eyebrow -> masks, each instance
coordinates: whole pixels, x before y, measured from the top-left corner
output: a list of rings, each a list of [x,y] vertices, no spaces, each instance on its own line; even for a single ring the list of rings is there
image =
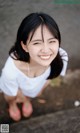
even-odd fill
[[[36,40],[32,40],[31,42],[39,41],[43,41],[39,39]]]
[[[56,38],[54,37],[50,38],[49,37],[48,41]]]
[[[42,40],[38,39],[37,40],[33,40],[30,42],[40,41],[44,41]],[[56,38],[54,38],[53,36],[53,38],[49,38],[48,41]]]

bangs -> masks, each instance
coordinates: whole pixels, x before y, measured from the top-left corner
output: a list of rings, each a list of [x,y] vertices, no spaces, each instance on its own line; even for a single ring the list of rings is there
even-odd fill
[[[61,42],[61,37],[59,31],[53,26],[49,23],[47,23],[46,26],[51,33],[59,42],[60,45]]]
[[[59,33],[58,31],[57,33],[57,31],[52,25],[48,23],[49,24],[42,23],[41,24],[34,28],[30,34],[29,35],[31,34],[29,42],[31,41],[35,33],[35,32],[40,25],[41,27],[41,33],[43,43],[44,41],[44,37],[43,32],[44,26],[46,26],[53,36],[55,38],[59,41],[59,45],[61,42],[61,37]]]
[[[29,42],[31,41],[35,33],[35,32],[40,25],[41,27],[41,34],[43,42],[44,42],[43,29],[43,27],[44,23],[41,23],[41,24],[34,28],[33,31],[28,35],[32,34],[31,35]]]

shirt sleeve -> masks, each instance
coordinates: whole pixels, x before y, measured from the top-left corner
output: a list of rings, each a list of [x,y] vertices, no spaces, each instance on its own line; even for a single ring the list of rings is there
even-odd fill
[[[60,74],[62,76],[64,76],[66,73],[68,62],[68,55],[66,51],[64,49],[60,48],[59,47],[59,52],[63,62],[63,66],[62,70]]]
[[[16,96],[17,94],[18,89],[18,85],[16,79],[17,78],[11,78],[11,77],[8,73],[8,76],[3,70],[0,78],[0,88],[3,93],[10,96]]]

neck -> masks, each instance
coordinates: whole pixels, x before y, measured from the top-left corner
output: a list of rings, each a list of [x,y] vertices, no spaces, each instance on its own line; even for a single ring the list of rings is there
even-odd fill
[[[33,61],[30,61],[29,66],[31,69],[46,69],[50,66],[43,66]]]
[[[35,77],[40,75],[45,72],[45,70],[50,66],[42,66],[38,64],[34,64],[30,63],[28,65],[28,76],[31,77]]]

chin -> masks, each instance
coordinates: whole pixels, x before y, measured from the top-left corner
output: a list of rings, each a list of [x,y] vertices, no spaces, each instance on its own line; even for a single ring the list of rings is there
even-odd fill
[[[51,64],[51,62],[47,63],[45,62],[43,63],[38,63],[42,66],[47,67]]]

